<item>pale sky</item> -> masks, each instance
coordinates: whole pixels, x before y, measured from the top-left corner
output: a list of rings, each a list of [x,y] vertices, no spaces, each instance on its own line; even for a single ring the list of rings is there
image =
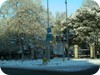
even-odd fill
[[[65,2],[64,4],[65,0],[49,0],[49,5],[50,11],[54,14],[57,12],[64,12],[65,10]],[[67,0],[68,2],[68,14],[71,15],[73,13],[80,7],[83,0]],[[0,7],[4,1],[7,1],[5,0],[0,0]],[[46,8],[46,0],[43,0],[43,4]],[[96,1],[99,5],[100,7],[100,0],[93,0]]]
[[[55,15],[57,11],[58,12],[65,12],[66,10],[65,0],[49,0],[49,7],[50,13],[51,11],[53,15]],[[70,15],[74,13],[77,9],[79,9],[82,4],[83,0],[67,0],[68,5],[67,6],[68,12],[67,10],[68,14],[69,15]],[[43,3],[42,3],[45,8],[47,8],[47,0],[43,0]]]
[[[1,7],[2,3],[6,1],[7,0],[0,0],[0,5]]]
[[[65,12],[66,11],[65,6],[65,0],[48,0],[49,2],[49,7],[50,13],[51,11],[54,16],[56,12]],[[70,15],[74,13],[75,13],[76,10],[79,9],[82,4],[84,0],[67,0],[68,5],[67,6],[67,11],[68,15]],[[47,0],[43,0],[43,2],[42,3],[45,8],[47,8]],[[100,4],[100,0],[93,0],[95,1]]]
[[[54,16],[56,12],[65,12],[65,0],[49,0],[49,7],[50,5],[49,9],[50,7],[50,11]],[[81,5],[83,0],[68,0],[68,14],[71,14],[75,12]],[[48,0],[43,0],[43,5],[45,8],[47,4],[46,1]],[[0,0],[0,7],[4,1],[7,1],[5,0]]]

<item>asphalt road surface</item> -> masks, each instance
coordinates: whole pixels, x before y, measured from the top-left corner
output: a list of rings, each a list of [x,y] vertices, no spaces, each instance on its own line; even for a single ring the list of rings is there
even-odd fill
[[[4,67],[2,67],[1,70],[5,73],[9,75],[92,75],[96,73],[99,69],[99,66],[93,66],[83,70],[80,70],[76,71],[76,69],[81,68],[83,67],[81,65],[80,67],[74,66],[68,66],[67,68],[65,67],[61,68],[57,70],[46,70],[42,69],[36,70],[38,69],[34,70],[36,69],[32,69],[18,68],[14,68],[8,67],[10,68]],[[70,69],[75,69],[75,71],[71,71],[65,70],[67,69],[72,70]]]

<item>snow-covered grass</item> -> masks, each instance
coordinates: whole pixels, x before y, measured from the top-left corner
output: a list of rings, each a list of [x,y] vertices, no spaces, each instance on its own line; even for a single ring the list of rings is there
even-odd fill
[[[52,70],[59,70],[66,71],[64,70],[70,71],[70,68],[72,72],[73,71],[77,70],[75,71],[80,70],[90,68],[91,66],[100,65],[100,60],[98,59],[75,59],[67,60],[67,57],[64,62],[62,58],[55,58],[51,60],[49,60],[51,61],[46,64],[43,64],[43,63],[42,59],[36,60],[23,60],[25,61],[20,60],[16,60],[6,61],[7,60],[3,61],[0,61],[0,66],[3,67],[7,67],[20,68],[18,67],[23,68],[35,69],[39,69],[42,70],[40,69],[49,70],[47,69]],[[77,69],[74,68],[78,67],[77,68]]]
[[[54,58],[56,59],[51,59],[50,62],[47,62],[49,63],[44,66],[56,66],[54,65],[59,66],[70,65],[74,65],[72,66],[77,65],[81,65],[82,66],[91,64],[89,65],[93,64],[98,65],[100,65],[100,59],[75,59],[67,60],[66,58],[64,62],[62,58]],[[37,60],[23,60],[25,61],[19,60],[13,60],[5,61],[7,60],[1,61],[0,59],[0,66],[11,66],[15,65],[22,66],[39,66],[43,64],[43,60],[41,59]]]
[[[100,66],[100,59],[91,59],[86,61],[88,61],[88,62],[93,64],[98,65]]]

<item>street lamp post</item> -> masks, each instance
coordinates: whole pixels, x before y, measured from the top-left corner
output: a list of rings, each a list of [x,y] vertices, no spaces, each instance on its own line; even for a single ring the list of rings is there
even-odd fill
[[[24,60],[24,52],[23,54],[24,50],[24,46],[23,48],[24,44],[23,42],[24,40],[23,34],[20,34],[20,39],[21,43],[22,55],[22,60]]]
[[[66,9],[66,20],[67,32],[67,45],[68,55],[67,53],[68,57],[68,61],[69,59],[69,30],[68,25],[67,12],[67,0],[65,0],[66,7],[65,5]]]

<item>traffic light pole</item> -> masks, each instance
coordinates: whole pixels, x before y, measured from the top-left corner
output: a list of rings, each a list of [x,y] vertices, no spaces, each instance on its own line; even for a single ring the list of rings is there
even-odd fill
[[[66,21],[67,33],[67,45],[68,55],[67,53],[68,57],[68,61],[70,59],[69,56],[69,30],[68,25],[67,12],[67,0],[65,0],[66,7],[65,5],[66,9]]]

